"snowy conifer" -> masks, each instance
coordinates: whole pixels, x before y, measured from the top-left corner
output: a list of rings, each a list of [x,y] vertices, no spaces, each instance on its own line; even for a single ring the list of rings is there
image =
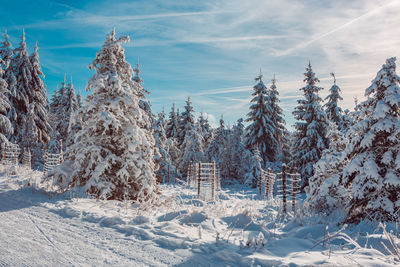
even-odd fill
[[[166,134],[167,138],[174,138],[177,136],[178,132],[178,126],[179,128],[177,117],[175,111],[175,104],[173,103],[171,110],[169,114],[169,118],[166,127]]]
[[[344,130],[343,121],[343,111],[338,105],[338,101],[343,99],[340,94],[341,90],[337,84],[336,83],[336,79],[334,73],[331,73],[334,79],[334,83],[330,89],[330,94],[324,99],[329,101],[324,105],[326,114],[328,119],[332,121],[338,126],[339,130]]]
[[[182,145],[185,140],[185,137],[188,132],[193,128],[194,124],[194,116],[193,114],[194,110],[192,104],[189,96],[186,101],[186,105],[184,107],[185,110],[180,115],[180,119],[179,124],[180,124],[178,136],[177,141],[178,139],[178,144]],[[178,113],[179,115],[179,110]]]
[[[255,178],[253,175],[253,170],[256,164],[255,156],[250,150],[246,148],[244,135],[245,129],[243,123],[243,119],[240,118],[229,133],[226,148],[227,151],[230,155],[228,171],[228,177],[237,181],[240,183],[243,183],[247,180],[252,182]]]
[[[115,38],[115,29],[106,38],[102,47],[88,68],[96,70],[94,76],[88,80],[86,89],[92,93],[86,97],[86,104],[83,108],[84,118],[82,122],[82,129],[75,135],[75,142],[67,149],[65,162],[50,175],[55,177],[55,183],[64,190],[69,188],[78,186],[90,194],[100,198],[121,200],[128,199],[139,201],[152,200],[156,195],[157,189],[153,157],[155,141],[149,130],[143,127],[140,121],[143,116],[143,111],[139,106],[139,97],[133,92],[136,85],[132,78],[133,71],[130,65],[125,59],[124,50],[120,44],[129,41],[129,37]]]
[[[336,210],[343,211],[350,199],[350,195],[348,191],[341,182],[341,177],[343,169],[347,161],[344,151],[347,144],[347,140],[342,132],[339,130],[337,125],[333,122],[329,120],[329,126],[327,134],[327,138],[330,140],[328,149],[324,150],[321,158],[314,166],[314,175],[309,180],[309,186],[307,190],[307,197],[306,202],[311,209],[320,213],[330,214]]]
[[[347,133],[349,144],[346,148],[346,157],[350,160],[343,171],[343,184],[351,189],[352,199],[349,206],[350,210],[348,220],[352,222],[365,218],[387,221],[397,220],[400,209],[400,89],[400,78],[396,73],[395,58],[389,58],[377,74],[370,87],[365,90],[365,95],[369,98],[358,105],[356,113],[356,120]]]
[[[181,146],[181,150],[183,153],[182,159],[179,166],[179,169],[183,176],[186,176],[189,164],[194,163],[201,162],[204,156],[204,141],[202,136],[200,133],[200,129],[198,124],[195,124],[186,129],[187,130],[184,141]]]
[[[277,131],[273,115],[273,111],[270,105],[271,102],[269,93],[267,88],[263,82],[261,73],[255,80],[257,83],[254,87],[253,98],[250,102],[254,103],[250,106],[250,112],[246,115],[249,117],[245,120],[250,123],[246,129],[246,143],[248,148],[254,150],[257,148],[264,163],[265,164],[270,161],[274,161],[276,151],[279,151],[279,143],[275,136]]]
[[[4,41],[0,43],[1,44],[0,49],[0,57],[3,61],[2,65],[4,70],[7,71],[11,63],[12,58],[14,54],[14,51],[8,37],[7,31],[5,31],[4,35],[3,33]]]
[[[273,120],[273,126],[275,131],[274,136],[274,141],[269,143],[276,148],[271,153],[271,157],[272,161],[282,160],[283,147],[287,141],[285,138],[288,134],[285,126],[286,122],[283,116],[283,111],[281,107],[280,109],[279,102],[280,102],[279,97],[279,93],[277,90],[275,75],[271,81],[272,83],[270,87],[269,94],[269,101],[268,106],[269,105],[272,112],[271,117],[272,122]]]
[[[320,104],[322,100],[319,96],[318,93],[322,88],[316,85],[319,81],[312,69],[310,62],[306,69],[304,82],[306,82],[306,86],[300,89],[304,93],[304,98],[297,101],[298,103],[293,114],[296,120],[295,127],[294,162],[301,174],[303,186],[308,185],[308,178],[313,175],[313,165],[321,158],[322,152],[327,146],[326,132],[327,128],[327,120],[326,115]]]
[[[14,56],[14,50],[8,38],[7,31],[5,31],[4,35],[3,33],[4,40],[1,44],[0,49],[0,58],[5,62],[2,65],[4,71],[3,75],[3,79],[4,79],[8,86],[8,92],[5,93],[10,102],[10,107],[7,116],[13,127],[17,119],[17,114],[15,109],[13,106],[12,95],[15,91],[16,83],[16,79],[14,71],[12,67],[12,60]],[[8,139],[12,138],[13,131],[8,134]]]
[[[82,96],[80,92],[80,90],[79,89],[77,96],[77,100],[78,106],[80,109],[83,105]]]
[[[3,75],[4,73],[2,67],[1,69],[1,65],[5,64],[5,63],[0,57],[0,144],[7,142],[7,140],[6,136],[12,134],[13,130],[11,123],[8,118],[7,115],[11,107],[8,97],[9,93],[8,89],[8,85],[4,79],[3,80]]]
[[[39,60],[38,49],[35,45],[34,51],[29,58],[25,41],[25,33],[23,32],[20,45],[16,50],[16,54],[11,61],[10,67],[15,75],[15,83],[10,84],[12,109],[9,116],[14,129],[14,133],[11,137],[11,142],[16,142],[24,146],[39,149],[49,140],[50,125],[48,123],[47,107],[48,103],[46,90],[42,80],[43,74],[41,70]],[[27,123],[32,124],[29,126],[34,128],[34,133],[25,133]],[[39,151],[32,157],[34,161],[40,159],[39,155]],[[35,136],[35,140],[26,138],[29,134]],[[34,122],[29,122],[32,118]],[[27,117],[29,113],[29,120]]]
[[[31,78],[31,74],[30,72],[32,68],[31,65],[26,47],[25,38],[25,33],[23,32],[21,39],[20,46],[16,49],[15,55],[12,59],[9,67],[11,71],[9,79],[7,80],[11,94],[10,100],[12,109],[9,114],[13,114],[11,116],[9,115],[10,120],[14,129],[13,135],[9,137],[10,141],[15,142],[21,143],[24,138],[24,134],[22,131],[26,119],[25,117],[28,112],[28,107],[30,103],[29,98],[30,89],[29,88]]]
[[[139,107],[145,112],[141,112],[142,116],[140,122],[140,126],[150,131],[155,121],[155,115],[152,113],[150,101],[146,99],[146,95],[150,95],[150,92],[143,88],[143,80],[140,76],[140,68],[139,62],[138,62],[135,68],[134,70],[133,68],[134,75],[132,80],[134,81],[134,94],[136,94],[139,99]]]
[[[158,152],[155,156],[155,162],[158,166],[158,170],[156,172],[157,180],[160,182],[168,182],[172,179],[171,175],[175,173],[175,167],[172,162],[169,152],[169,143],[165,131],[164,127],[165,123],[165,114],[163,111],[158,114],[158,118],[153,126],[153,133],[155,141],[156,147],[158,148]]]
[[[207,147],[212,138],[212,129],[208,121],[208,117],[205,117],[203,113],[201,112],[199,117],[198,120],[198,121],[203,138],[205,147]]]
[[[56,90],[52,98],[52,102],[50,104],[50,121],[53,129],[57,130],[59,133],[59,138],[63,140],[65,145],[69,145],[72,140],[72,129],[76,122],[75,116],[77,116],[78,110],[80,108],[80,104],[77,98],[76,94],[71,77],[69,84],[67,86],[65,80],[65,75],[64,79],[59,90]]]
[[[36,142],[40,143],[39,147],[41,148],[49,139],[49,135],[51,128],[48,119],[48,111],[47,113],[48,103],[47,92],[44,84],[42,80],[42,76],[44,79],[44,74],[43,74],[40,66],[38,50],[38,46],[35,44],[34,51],[30,56],[31,68],[31,81],[30,83],[31,99],[30,103],[34,105],[35,115],[34,120],[38,133],[38,137]]]
[[[208,146],[206,151],[205,154],[205,159],[207,162],[211,162],[215,161],[218,165],[220,162],[220,156],[222,153],[224,146],[226,145],[227,137],[225,133],[225,124],[223,119],[221,116],[219,127],[213,131],[213,138]]]

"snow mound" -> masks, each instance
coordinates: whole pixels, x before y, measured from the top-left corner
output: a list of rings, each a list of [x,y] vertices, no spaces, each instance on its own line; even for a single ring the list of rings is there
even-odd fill
[[[192,213],[188,215],[183,217],[180,221],[183,224],[199,224],[203,222],[207,219],[207,215],[203,212],[192,212]]]

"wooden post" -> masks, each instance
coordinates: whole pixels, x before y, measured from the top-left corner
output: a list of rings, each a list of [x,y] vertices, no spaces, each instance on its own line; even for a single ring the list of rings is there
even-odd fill
[[[187,183],[190,187],[190,172],[191,164],[190,162],[188,167],[187,174]]]
[[[17,150],[17,145],[15,140],[14,145],[14,158],[15,156],[14,163],[16,167],[18,165]]]
[[[31,168],[31,154],[29,146],[27,150],[28,151],[28,155],[27,153],[28,159],[28,166],[30,170]]]
[[[62,164],[63,160],[63,148],[61,147],[63,147],[62,143],[63,145],[63,141],[64,140],[60,139],[60,154],[59,163]]]
[[[265,194],[268,199],[270,198],[270,194],[269,191],[270,193],[271,180],[270,182],[271,176],[271,170],[272,169],[268,168],[267,177],[266,183],[266,187]]]
[[[167,171],[167,181],[165,182],[169,182],[170,178],[169,179],[170,171],[170,167],[168,164]]]
[[[45,177],[47,173],[47,164],[48,158],[47,160],[48,146],[48,141],[46,144],[46,149],[44,153],[44,160],[43,173]]]
[[[211,166],[213,166],[212,175],[212,179],[211,183],[212,183],[211,185],[212,189],[211,187],[212,193],[211,191],[212,195],[212,200],[214,200],[215,192],[215,180],[216,176],[215,167],[216,163],[215,165],[215,161],[213,161],[213,165]]]
[[[45,177],[47,173],[46,169],[47,167],[47,152],[45,152],[44,155],[44,160],[43,173]]]
[[[259,192],[260,197],[262,193],[262,185],[263,171],[264,170],[260,169],[260,173],[258,182]]]
[[[282,191],[283,197],[282,195],[283,205],[283,212],[285,213],[287,212],[286,201],[286,166],[284,163],[282,166]]]
[[[297,183],[297,177],[296,179],[297,174],[297,170],[295,166],[294,165],[293,177],[292,192],[293,190],[292,195],[292,211],[295,212],[295,198]]]
[[[197,187],[198,191],[198,198],[200,198],[200,194],[201,178],[201,164],[199,161],[198,166],[198,188]]]
[[[6,161],[6,156],[7,152],[6,154],[7,148],[7,142],[5,142],[4,147],[3,156],[3,160]]]

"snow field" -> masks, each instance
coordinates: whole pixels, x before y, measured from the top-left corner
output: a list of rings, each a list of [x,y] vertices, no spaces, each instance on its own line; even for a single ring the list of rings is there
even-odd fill
[[[399,263],[384,247],[382,243],[391,248],[382,230],[372,223],[363,223],[357,226],[350,226],[341,231],[334,223],[329,223],[332,218],[313,216],[309,214],[281,217],[280,200],[266,201],[258,198],[256,189],[246,189],[232,187],[217,191],[217,199],[214,203],[197,200],[195,190],[179,185],[160,185],[161,193],[159,204],[149,208],[136,204],[113,201],[99,201],[95,199],[71,197],[69,193],[62,195],[50,197],[44,191],[45,185],[38,183],[42,173],[19,168],[13,177],[8,175],[4,166],[0,166],[0,219],[2,223],[0,230],[0,264],[18,266],[79,265],[83,266],[104,265],[167,266],[291,266],[314,265],[337,266],[392,266]],[[395,225],[388,225],[387,229],[394,230],[393,235],[397,234]],[[34,190],[26,186],[28,181],[36,186]],[[399,238],[394,240],[399,247]]]

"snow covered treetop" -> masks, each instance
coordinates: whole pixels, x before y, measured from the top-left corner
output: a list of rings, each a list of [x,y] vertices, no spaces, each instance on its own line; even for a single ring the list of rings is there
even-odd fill
[[[111,74],[116,74],[121,77],[124,82],[131,83],[130,85],[133,87],[133,82],[131,78],[133,74],[132,66],[125,60],[124,49],[121,45],[121,43],[125,43],[130,41],[129,36],[123,36],[116,39],[115,36],[115,28],[113,28],[112,32],[106,36],[106,40],[101,49],[97,53],[95,58],[91,64],[89,65],[89,69],[96,69],[96,75],[103,75],[108,76]],[[93,78],[89,80],[85,90],[90,91],[92,88],[92,82]]]
[[[386,97],[384,92],[390,85],[395,84],[400,82],[400,77],[396,73],[396,57],[392,57],[387,59],[385,64],[382,65],[382,69],[378,72],[370,87],[367,88],[365,92],[365,96],[370,96],[371,94],[375,94],[375,96],[378,100]],[[393,91],[387,92],[391,94],[395,93],[399,93],[397,86],[397,90],[394,88],[396,92],[391,92]]]

